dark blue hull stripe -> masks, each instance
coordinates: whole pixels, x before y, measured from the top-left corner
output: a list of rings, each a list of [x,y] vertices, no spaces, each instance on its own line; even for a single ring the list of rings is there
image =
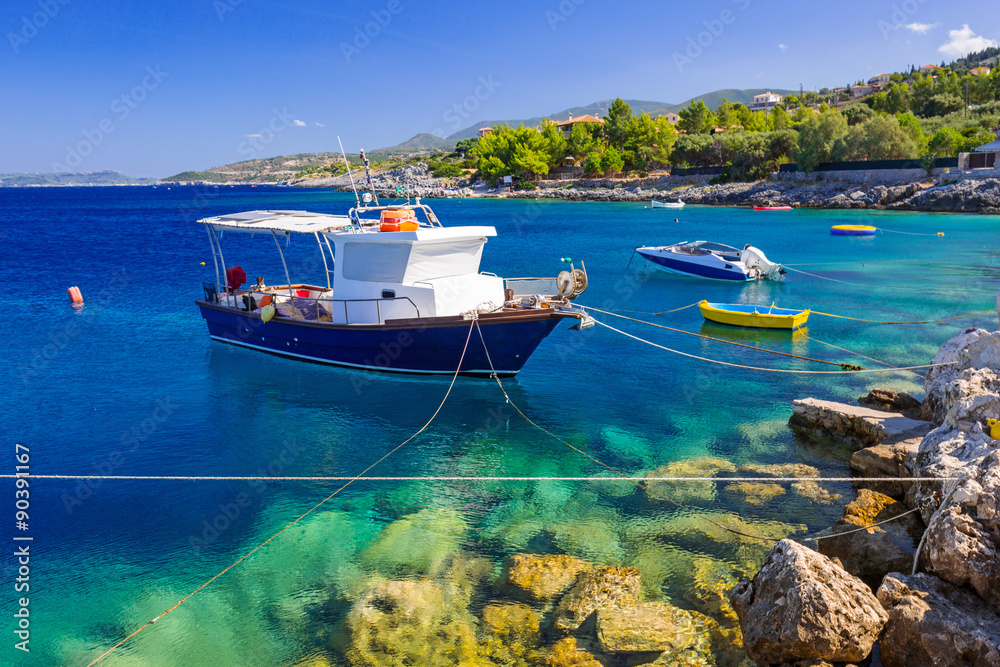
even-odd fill
[[[722,268],[710,267],[683,261],[679,261],[668,257],[649,255],[640,252],[639,254],[659,267],[676,272],[710,278],[740,281],[751,280],[743,272],[735,268],[729,270]]]
[[[465,321],[444,325],[335,327],[298,323],[277,317],[264,324],[256,315],[204,306],[198,303],[213,340],[292,358],[341,366],[393,372],[442,374],[455,373],[472,322]],[[516,374],[541,342],[559,324],[560,317],[541,318],[512,318],[508,321],[496,322],[480,321],[480,328],[489,353],[488,359],[478,332],[472,331],[460,372],[469,375],[488,375],[492,366],[501,375],[510,376]]]

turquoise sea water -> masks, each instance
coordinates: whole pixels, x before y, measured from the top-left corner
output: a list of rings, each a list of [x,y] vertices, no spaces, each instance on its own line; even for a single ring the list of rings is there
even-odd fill
[[[195,218],[250,209],[301,209],[345,213],[353,196],[287,188],[0,188],[1,277],[9,295],[0,330],[6,357],[0,373],[5,399],[3,431],[12,473],[15,441],[29,447],[32,474],[353,476],[411,435],[432,415],[448,386],[447,379],[371,374],[295,362],[211,342],[193,302],[212,273],[206,235]],[[691,593],[700,585],[738,577],[759,554],[688,511],[619,482],[367,482],[358,482],[108,657],[106,665],[286,665],[309,659],[341,664],[344,614],[365,587],[381,578],[422,577],[456,551],[485,560],[493,569],[511,552],[568,553],[601,564],[635,564],[642,570],[645,596],[711,613],[711,595]],[[705,207],[653,211],[640,204],[443,200],[430,202],[445,224],[495,224],[500,235],[486,246],[482,269],[506,276],[554,276],[564,255],[586,263],[591,285],[579,302],[614,311],[665,311],[703,300],[798,307],[875,320],[927,320],[992,308],[1000,283],[996,217],[800,210],[780,214]],[[29,531],[15,530],[13,481],[3,480],[7,508],[0,537],[10,546],[14,534],[31,534],[30,655],[14,650],[13,622],[0,652],[3,664],[83,665],[189,593],[337,488],[334,483],[125,481],[32,480]],[[631,474],[734,474],[740,467],[795,463],[826,476],[848,475],[847,450],[800,441],[786,428],[792,399],[808,396],[850,401],[876,385],[922,395],[921,378],[907,373],[850,376],[778,374],[712,365],[655,349],[601,328],[570,332],[566,324],[549,336],[516,379],[503,382],[513,400],[531,419],[608,465]],[[460,378],[432,427],[372,471],[371,475],[589,476],[607,474],[599,465],[524,422],[491,381]],[[939,345],[965,325],[995,326],[996,313],[938,325],[886,326],[813,316],[805,335],[735,329],[705,323],[695,307],[662,316],[626,314],[694,332],[871,368],[877,364],[823,345],[822,340],[899,366],[929,363]],[[664,494],[717,521],[776,538],[821,530],[839,518],[851,485],[757,488],[707,484],[660,488]],[[728,283],[650,272],[633,247],[701,239],[759,247],[771,259],[824,277],[790,273],[784,282]],[[595,314],[598,320],[670,348],[726,362],[785,369],[833,370]],[[224,237],[227,258],[272,283],[283,280],[270,238]],[[295,239],[288,250],[292,268],[305,279],[322,271],[311,245]],[[856,239],[828,235],[832,224],[871,224],[900,232]],[[3,559],[4,610],[15,610],[17,563],[9,554]],[[72,308],[65,295],[67,286],[79,285],[86,304]]]

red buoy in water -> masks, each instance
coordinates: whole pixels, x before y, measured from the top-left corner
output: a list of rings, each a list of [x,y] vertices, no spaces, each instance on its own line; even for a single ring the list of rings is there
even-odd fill
[[[68,288],[68,293],[71,303],[83,303],[83,298],[80,290],[78,286],[73,286]]]

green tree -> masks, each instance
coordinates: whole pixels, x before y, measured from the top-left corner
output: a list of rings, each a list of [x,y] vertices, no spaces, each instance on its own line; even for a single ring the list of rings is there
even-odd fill
[[[779,105],[779,106],[774,107],[770,113],[770,124],[772,129],[777,130],[791,129],[794,126],[791,118],[784,107]]]
[[[544,118],[541,125],[541,142],[540,149],[544,153],[549,169],[556,167],[564,160],[568,153],[568,141],[556,123]]]
[[[613,175],[622,171],[624,164],[624,160],[622,154],[613,145],[607,149],[602,158],[601,163],[604,173]]]
[[[865,104],[857,104],[846,107],[843,111],[843,115],[847,121],[849,126],[853,126],[861,124],[869,120],[875,116],[875,111],[870,107]]]
[[[689,134],[709,133],[713,127],[717,124],[715,116],[701,100],[692,101],[689,107],[681,109],[678,113],[680,120],[677,128]]]
[[[670,157],[671,164],[678,166],[708,166],[712,163],[708,152],[713,143],[711,135],[706,134],[682,134],[677,139]]]
[[[920,122],[912,113],[907,112],[895,114],[901,128],[910,136],[920,152],[922,152],[927,143],[927,139],[924,133]]]
[[[848,124],[843,115],[837,110],[831,110],[823,113],[813,115],[798,127],[798,150],[795,156],[800,169],[807,172],[813,171],[820,162],[829,161],[834,143],[848,133]]]
[[[925,102],[920,111],[921,115],[925,117],[942,116],[964,109],[964,103],[962,98],[954,94],[946,93],[944,94],[937,94],[933,96]]]
[[[877,116],[862,124],[851,127],[847,135],[837,139],[831,149],[831,157],[835,160],[881,160],[917,158],[919,149],[894,116]]]
[[[620,98],[616,98],[609,109],[603,124],[604,133],[609,145],[615,147],[620,151],[624,149],[633,113],[631,107]]]
[[[951,127],[944,127],[937,131],[931,138],[928,143],[928,153],[936,157],[952,157],[957,156],[964,144],[966,138],[957,130]]]
[[[600,142],[600,139],[596,136],[595,127],[599,133],[599,125],[588,123],[578,123],[573,125],[568,138],[567,153],[576,157],[581,158],[590,154]]]

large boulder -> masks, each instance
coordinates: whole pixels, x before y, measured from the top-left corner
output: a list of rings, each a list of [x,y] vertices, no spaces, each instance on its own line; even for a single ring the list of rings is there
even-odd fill
[[[837,661],[857,661],[868,656],[886,620],[886,613],[868,587],[826,557],[793,541],[782,540],[771,550],[764,565],[751,581],[742,580],[733,591],[730,600],[739,617],[747,656],[758,663],[778,664],[810,659]]]
[[[969,327],[943,344],[934,359],[933,364],[949,364],[929,368],[926,376],[922,418],[937,423],[942,423],[956,398],[960,389],[959,385],[948,386],[968,369],[1000,369],[1000,331],[991,333],[976,327]],[[969,381],[968,376],[964,376],[964,381]]]
[[[563,554],[550,555],[516,554],[505,559],[500,580],[500,586],[518,597],[537,602],[543,602],[557,599],[575,583],[580,573],[591,569],[592,565],[581,559]]]
[[[917,476],[936,478],[961,478],[973,473],[976,467],[987,455],[1000,449],[1000,441],[995,440],[978,425],[968,431],[962,431],[944,424],[930,433],[921,441],[915,464]],[[942,499],[942,490],[948,488],[943,481],[914,482],[907,492],[906,504],[912,508],[921,507],[924,521],[929,524],[932,516]]]
[[[914,667],[918,665],[960,665],[997,667],[1000,663],[1000,617],[975,595],[930,575],[920,573],[910,576],[894,572],[886,577],[878,591],[878,599],[888,612],[888,618],[880,645],[880,658],[885,667]]]
[[[925,537],[925,550],[922,554],[922,561],[928,571],[953,584],[971,587],[996,610],[1000,612],[1000,452],[994,451],[981,461],[973,474],[947,495],[929,525]]]
[[[576,584],[561,599],[553,614],[553,624],[558,630],[573,632],[579,630],[584,623],[589,621],[596,610],[603,608],[635,605],[639,600],[641,571],[634,567],[606,566],[581,574]]]

